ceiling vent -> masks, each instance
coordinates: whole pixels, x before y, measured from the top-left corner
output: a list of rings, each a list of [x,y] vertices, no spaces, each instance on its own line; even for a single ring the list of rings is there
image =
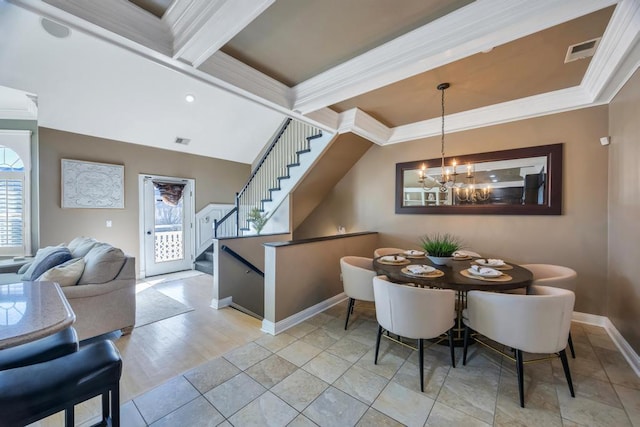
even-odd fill
[[[601,38],[597,38],[569,46],[564,62],[566,63],[581,59],[587,58],[593,56],[596,50]]]
[[[190,139],[180,137],[176,137],[175,142],[175,143],[183,145],[187,145],[190,143]]]

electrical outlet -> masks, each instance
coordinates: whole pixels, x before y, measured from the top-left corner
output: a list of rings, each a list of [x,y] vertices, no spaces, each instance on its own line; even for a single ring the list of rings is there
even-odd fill
[[[106,226],[107,228],[111,228],[112,226],[112,220],[106,220]]]

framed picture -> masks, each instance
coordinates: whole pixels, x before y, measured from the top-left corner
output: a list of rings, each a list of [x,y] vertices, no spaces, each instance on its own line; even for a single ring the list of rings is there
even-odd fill
[[[61,204],[62,208],[109,208],[124,209],[124,166],[67,159],[61,159],[62,200]]]

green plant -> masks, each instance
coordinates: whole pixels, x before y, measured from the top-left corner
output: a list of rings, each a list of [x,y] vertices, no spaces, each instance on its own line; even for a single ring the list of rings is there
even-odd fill
[[[422,247],[428,255],[439,257],[450,257],[454,255],[452,254],[463,246],[460,239],[448,233],[440,234],[439,232],[434,234],[430,234],[422,237]]]
[[[247,219],[248,223],[253,224],[255,230],[258,235],[264,227],[268,219],[268,213],[260,211],[258,208],[253,208],[249,213]]]

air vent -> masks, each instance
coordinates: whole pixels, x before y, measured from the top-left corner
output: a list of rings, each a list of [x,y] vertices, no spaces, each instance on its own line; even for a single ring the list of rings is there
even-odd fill
[[[593,56],[596,50],[598,45],[601,38],[597,38],[590,40],[573,45],[569,47],[564,62],[566,63],[581,59],[587,58]]]
[[[190,143],[190,139],[180,137],[176,137],[175,143],[183,145],[187,145]]]

